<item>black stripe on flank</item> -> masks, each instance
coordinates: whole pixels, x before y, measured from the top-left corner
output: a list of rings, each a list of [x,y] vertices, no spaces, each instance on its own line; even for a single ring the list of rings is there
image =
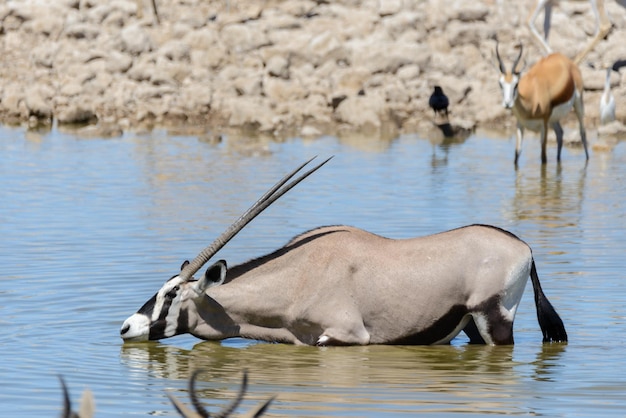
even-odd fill
[[[448,312],[438,319],[429,327],[423,330],[397,339],[389,342],[389,344],[406,345],[430,345],[442,340],[450,335],[461,322],[464,316],[470,313],[480,314],[486,319],[488,329],[486,331],[495,345],[513,344],[513,322],[504,317],[500,311],[501,305],[499,295],[494,295],[475,307],[469,309],[464,305],[454,305]],[[478,329],[473,321],[467,324],[469,335],[473,343],[484,342],[477,334]]]
[[[465,315],[469,313],[467,307],[463,305],[455,305],[444,315],[433,323],[429,328],[415,333],[389,342],[389,344],[406,345],[426,345],[433,344],[447,337],[459,324]]]

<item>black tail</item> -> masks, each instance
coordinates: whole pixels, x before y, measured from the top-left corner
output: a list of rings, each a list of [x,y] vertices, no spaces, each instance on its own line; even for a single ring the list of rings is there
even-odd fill
[[[568,342],[568,337],[564,325],[560,317],[543,292],[539,280],[534,260],[533,258],[531,268],[531,279],[533,287],[538,320],[541,329],[543,334],[543,342]]]

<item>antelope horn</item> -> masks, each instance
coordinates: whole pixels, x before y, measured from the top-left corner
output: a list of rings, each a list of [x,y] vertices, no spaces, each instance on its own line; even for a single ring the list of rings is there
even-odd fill
[[[165,393],[173,404],[175,408],[180,415],[185,418],[203,418],[202,416],[193,411],[188,408],[179,400],[175,396],[168,392]]]
[[[173,395],[166,391],[167,395],[172,402],[177,411],[185,418],[209,418],[211,415],[198,400],[195,389],[195,382],[198,375],[203,371],[200,369],[196,369],[191,376],[188,385],[189,397],[196,411],[195,412],[188,408]]]
[[[70,399],[68,390],[64,380],[62,376],[59,375],[58,377],[60,381],[62,387],[63,393],[63,409],[61,414],[61,418],[71,418],[72,416],[71,401]]]
[[[185,418],[208,418],[212,416],[204,407],[198,399],[195,388],[195,381],[202,370],[196,369],[190,378],[188,387],[190,399],[196,411],[193,411],[187,407],[173,395],[167,392],[167,395],[170,399],[179,413]],[[228,418],[240,404],[244,396],[247,389],[247,371],[244,369],[242,384],[236,397],[233,401],[220,412],[215,415],[215,418]],[[254,418],[262,416],[275,397],[271,397],[254,412],[250,416]]]
[[[517,66],[522,56],[523,50],[523,46],[520,42],[520,44],[518,44],[520,50],[518,55],[512,67],[511,72],[517,74],[518,74],[522,71],[517,71]]]
[[[275,398],[275,396],[274,396],[270,398],[255,411],[251,414],[251,418],[257,418],[261,416],[265,413],[267,409]]]
[[[244,370],[243,374],[242,383],[239,391],[235,399],[220,412],[214,416],[217,418],[225,418],[230,416],[238,406],[241,402],[244,396],[247,389],[248,382],[247,375],[247,370]]]
[[[198,399],[196,393],[195,386],[195,382],[198,375],[203,371],[200,369],[196,369],[192,374],[189,381],[189,396],[192,404],[200,417],[206,418],[211,417],[209,413],[204,407]]]
[[[506,74],[506,69],[504,64],[499,53],[498,45],[499,45],[497,41],[496,43],[496,49],[495,47],[496,56],[498,60],[500,72],[503,74]]]
[[[251,221],[279,198],[311,174],[320,168],[329,161],[331,157],[301,175],[291,182],[286,184],[291,179],[304,167],[312,161],[315,157],[302,164],[284,177],[278,182],[259,199],[225,231],[210,245],[203,250],[197,257],[185,266],[178,276],[187,282],[202,266]]]

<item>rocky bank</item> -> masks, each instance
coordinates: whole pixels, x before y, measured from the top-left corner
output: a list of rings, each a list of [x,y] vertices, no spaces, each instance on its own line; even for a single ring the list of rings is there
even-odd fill
[[[441,86],[450,99],[451,121],[461,129],[512,127],[515,118],[502,108],[493,51],[497,38],[505,57],[514,58],[516,42],[523,42],[527,66],[539,59],[541,50],[532,43],[525,21],[534,0],[512,1],[484,0],[343,0],[337,1],[283,0],[156,0],[158,15],[154,16],[151,0],[9,0],[0,5],[0,122],[14,124],[88,124],[101,135],[116,135],[125,130],[144,130],[159,126],[184,128],[199,133],[244,129],[273,136],[337,134],[347,131],[388,135],[432,129],[435,121],[427,102],[435,84]],[[626,9],[609,0],[605,2],[615,28],[581,64],[584,79],[587,130],[597,129],[599,99],[604,83],[604,71],[587,66],[588,61],[598,66],[626,57]],[[587,41],[595,26],[588,3],[562,1],[554,11],[550,42],[554,49],[573,57]],[[626,120],[626,70],[612,75],[611,83],[617,104],[618,132]]]

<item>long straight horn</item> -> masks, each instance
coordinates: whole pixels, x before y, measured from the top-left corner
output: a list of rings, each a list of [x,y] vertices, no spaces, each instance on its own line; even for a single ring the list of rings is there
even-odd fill
[[[521,73],[521,69],[519,70],[517,70],[517,66],[522,56],[523,50],[523,46],[521,43],[518,45],[519,49],[519,53],[515,61],[514,62],[512,67],[511,70],[512,73],[517,74]]]
[[[498,62],[500,71],[502,74],[506,74],[506,68],[503,62],[499,53],[498,42],[496,42],[496,47],[495,49],[496,55]]]
[[[287,183],[291,179],[304,167],[312,161],[315,157],[307,161],[285,176],[270,189],[260,198],[238,219],[211,244],[207,247],[193,260],[182,269],[178,276],[184,280],[188,280],[216,253],[249,223],[275,201],[307,177],[328,162],[332,157],[329,158],[301,175],[291,182]]]

